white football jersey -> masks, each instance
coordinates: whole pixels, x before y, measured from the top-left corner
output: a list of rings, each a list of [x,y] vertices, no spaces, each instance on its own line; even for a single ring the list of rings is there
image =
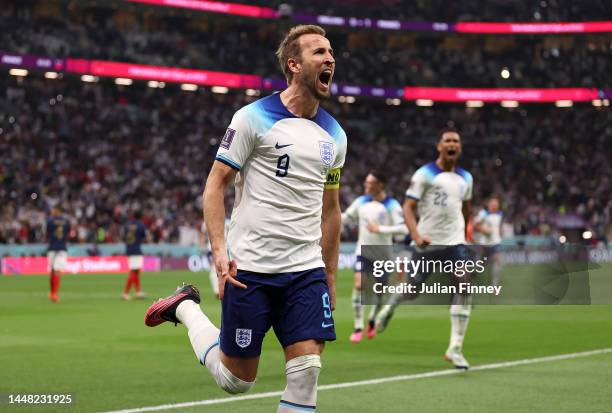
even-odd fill
[[[357,219],[358,221],[358,238],[355,255],[361,255],[361,245],[392,245],[392,236],[395,234],[407,234],[408,230],[404,222],[402,207],[397,200],[391,197],[386,197],[383,201],[378,201],[369,195],[363,195],[354,200],[342,215],[343,221]],[[370,232],[367,227],[370,220],[379,225],[379,233]]]
[[[485,227],[492,232],[489,234],[485,234],[474,230],[474,239],[478,245],[496,245],[501,243],[501,227],[503,219],[503,213],[499,211],[495,213],[489,213],[486,209],[482,209],[475,218],[474,222],[480,226]]]
[[[344,166],[347,144],[346,134],[335,119],[320,107],[313,119],[300,118],[290,113],[281,101],[280,94],[276,93],[248,105],[236,112],[219,148],[216,159],[239,171],[235,179],[236,193],[235,202],[229,227],[228,241],[231,258],[237,261],[238,269],[269,274],[300,271],[324,266],[320,247],[322,202],[324,187],[329,174],[339,179],[337,168]]]
[[[452,245],[465,244],[465,222],[462,212],[462,205],[464,201],[470,200],[472,196],[473,178],[469,172],[457,167],[454,172],[447,172],[440,169],[434,161],[418,169],[412,177],[410,186],[406,192],[407,197],[417,200],[419,217],[417,228],[420,234],[429,237],[432,245]]]

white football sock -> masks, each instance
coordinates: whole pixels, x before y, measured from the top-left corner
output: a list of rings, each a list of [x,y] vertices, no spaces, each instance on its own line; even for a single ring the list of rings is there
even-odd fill
[[[363,313],[363,306],[361,302],[361,290],[354,287],[352,295],[352,302],[354,313],[354,329],[363,329],[364,322]]]
[[[315,354],[310,354],[297,357],[288,361],[286,365],[287,386],[283,394],[276,413],[315,412],[316,408],[317,392],[317,383],[321,365],[320,356]]]
[[[176,310],[176,317],[186,326],[191,344],[195,354],[199,361],[203,362],[204,353],[214,344],[219,342],[219,330],[208,318],[202,311],[198,304],[191,300],[184,300],[178,306]]]
[[[492,267],[491,285],[494,286],[499,286],[501,282],[501,263],[497,262],[494,261]]]
[[[373,322],[375,319],[377,314],[378,314],[382,307],[382,298],[383,298],[382,294],[376,294],[375,296],[375,300],[376,304],[371,306],[370,307],[369,315],[368,318],[368,322]]]
[[[457,294],[453,297],[453,303],[450,307],[451,333],[448,351],[455,348],[461,350],[468,325],[471,312],[471,297]]]
[[[233,375],[231,371],[225,367],[220,360],[219,339],[219,330],[208,318],[201,310],[200,306],[192,300],[185,300],[179,304],[176,310],[176,316],[187,328],[190,341],[195,354],[201,364],[205,365],[220,388],[231,394],[243,393],[249,390],[253,386],[254,382],[247,382]]]

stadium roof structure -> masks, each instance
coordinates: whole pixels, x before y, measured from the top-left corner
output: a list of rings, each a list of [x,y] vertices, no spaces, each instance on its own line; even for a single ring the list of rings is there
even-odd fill
[[[612,21],[568,22],[461,22],[454,23],[446,22],[414,22],[386,19],[363,18],[342,16],[320,15],[298,11],[288,13],[288,17],[297,23],[319,24],[327,26],[372,29],[432,32],[488,34],[546,34],[579,33],[612,32]],[[284,17],[283,13],[269,7],[265,7],[225,2],[204,0],[123,0],[132,3],[138,3],[150,5],[178,8],[264,19],[280,19]]]

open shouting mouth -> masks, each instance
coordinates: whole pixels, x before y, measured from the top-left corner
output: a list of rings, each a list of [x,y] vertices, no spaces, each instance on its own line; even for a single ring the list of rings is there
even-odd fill
[[[318,78],[320,86],[320,88],[324,91],[328,91],[333,73],[331,69],[324,69],[320,74]]]

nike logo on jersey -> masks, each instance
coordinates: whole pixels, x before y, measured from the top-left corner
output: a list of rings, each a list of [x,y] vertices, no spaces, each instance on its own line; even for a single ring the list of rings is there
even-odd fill
[[[334,325],[333,323],[326,324],[325,322],[322,322],[322,327],[325,328],[330,327]]]
[[[290,144],[280,145],[279,146],[278,141],[275,146],[275,149],[280,149],[290,146],[294,145],[292,144]]]

